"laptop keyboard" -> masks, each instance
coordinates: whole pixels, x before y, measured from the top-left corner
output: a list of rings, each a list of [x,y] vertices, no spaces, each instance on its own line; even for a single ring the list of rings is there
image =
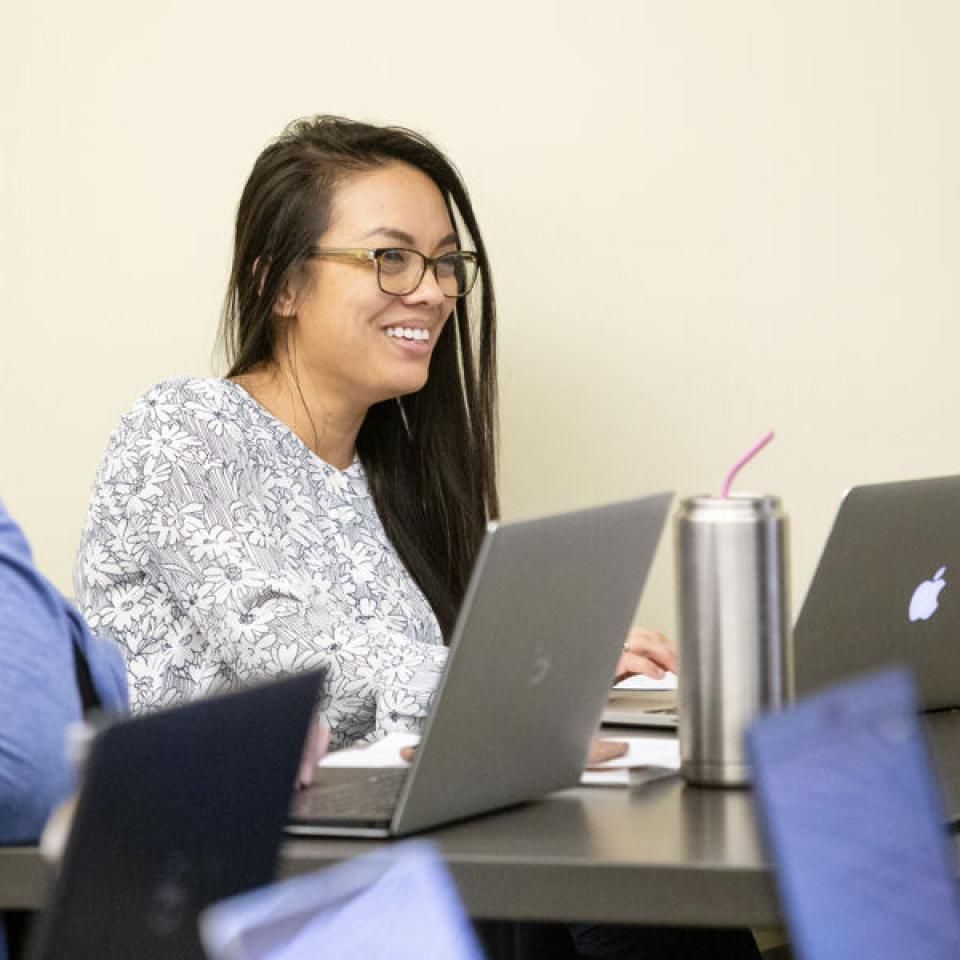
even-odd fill
[[[297,817],[319,820],[340,817],[389,820],[394,812],[401,788],[408,772],[405,767],[380,771],[365,778],[327,785],[321,784],[315,785],[297,795],[294,802],[294,812]]]

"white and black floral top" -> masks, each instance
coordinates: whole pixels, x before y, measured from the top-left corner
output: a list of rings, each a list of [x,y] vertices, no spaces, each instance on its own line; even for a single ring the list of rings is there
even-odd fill
[[[133,709],[148,710],[257,679],[322,666],[326,668],[325,710],[333,747],[417,727],[427,711],[447,655],[431,607],[403,565],[380,522],[359,460],[342,472],[321,460],[237,384],[223,380],[179,379],[156,385],[123,417],[110,442],[98,474],[75,566],[76,597],[92,629],[121,643],[127,658]]]

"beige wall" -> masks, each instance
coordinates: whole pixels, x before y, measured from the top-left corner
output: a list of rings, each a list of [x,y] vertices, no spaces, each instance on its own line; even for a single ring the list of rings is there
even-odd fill
[[[960,471],[956,362],[960,340],[960,57],[960,6],[951,0],[651,0],[483,3],[166,2],[58,1],[10,7],[0,42],[0,305],[0,492],[28,530],[41,565],[65,591],[93,472],[117,417],[146,386],[169,375],[210,372],[214,329],[228,261],[232,211],[255,154],[290,118],[319,110],[415,126],[445,145],[468,179],[493,257],[501,311],[504,503],[507,515],[532,514],[668,488],[690,493],[716,489],[729,462],[770,426],[779,435],[743,485],[781,494],[793,520],[794,601],[801,599],[842,489],[852,482]],[[674,620],[669,546],[659,556],[640,618],[671,629]]]

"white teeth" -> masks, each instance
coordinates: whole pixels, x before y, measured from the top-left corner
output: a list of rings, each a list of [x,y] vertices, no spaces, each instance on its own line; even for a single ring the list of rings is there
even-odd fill
[[[410,340],[421,341],[425,341],[429,340],[430,335],[428,330],[420,328],[389,327],[385,329],[386,334],[391,337],[397,337]]]

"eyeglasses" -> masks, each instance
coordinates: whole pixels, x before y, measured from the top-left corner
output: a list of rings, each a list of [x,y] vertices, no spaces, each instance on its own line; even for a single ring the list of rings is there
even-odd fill
[[[385,293],[397,296],[409,295],[419,287],[428,266],[432,269],[438,286],[445,297],[460,298],[470,293],[475,283],[478,271],[478,259],[476,253],[469,251],[457,251],[430,258],[415,250],[392,247],[375,249],[359,248],[317,248],[311,253],[315,257],[340,257],[376,263],[379,288]]]

